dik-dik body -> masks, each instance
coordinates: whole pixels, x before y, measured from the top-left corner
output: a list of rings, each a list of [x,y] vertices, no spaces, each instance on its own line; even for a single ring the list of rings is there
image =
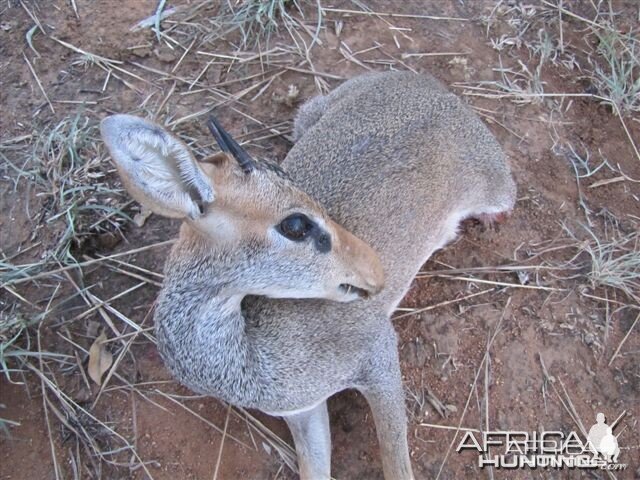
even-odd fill
[[[407,424],[395,333],[389,317],[407,290],[415,274],[432,253],[454,238],[460,221],[469,217],[494,217],[513,208],[516,188],[500,146],[481,121],[457,98],[431,77],[399,72],[368,75],[348,81],[326,97],[315,97],[302,107],[294,125],[296,142],[281,166],[291,176],[249,158],[218,125],[211,125],[223,148],[241,160],[239,166],[220,155],[205,163],[196,163],[184,145],[157,126],[129,116],[113,116],[103,121],[102,133],[128,189],[134,197],[158,213],[186,219],[165,268],[166,277],[155,315],[159,349],[175,377],[193,390],[285,418],[293,434],[302,479],[330,478],[330,439],[326,398],[344,389],[355,388],[364,394],[371,407],[379,440],[385,477],[390,480],[413,478],[407,443]]]

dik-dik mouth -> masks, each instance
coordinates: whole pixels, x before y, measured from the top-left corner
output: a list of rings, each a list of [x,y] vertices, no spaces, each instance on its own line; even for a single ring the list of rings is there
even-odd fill
[[[339,289],[346,294],[354,294],[363,299],[367,299],[370,298],[371,292],[367,290],[360,288],[350,284],[343,283],[339,285]]]

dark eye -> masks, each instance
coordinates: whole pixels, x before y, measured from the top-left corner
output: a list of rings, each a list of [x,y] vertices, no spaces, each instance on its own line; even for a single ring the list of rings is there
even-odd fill
[[[292,214],[280,223],[277,228],[280,233],[287,238],[294,241],[303,241],[313,229],[315,225],[308,217],[302,214]]]

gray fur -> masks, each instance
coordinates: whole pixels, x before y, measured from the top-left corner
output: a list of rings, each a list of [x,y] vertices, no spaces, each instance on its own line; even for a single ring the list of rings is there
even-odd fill
[[[311,410],[286,416],[286,420],[293,437],[297,453],[300,473],[301,478],[316,479],[330,478],[331,442],[329,420],[326,400]]]
[[[159,347],[168,366],[181,382],[198,392],[209,394],[238,405],[276,414],[313,407],[310,419],[298,413],[290,419],[304,471],[326,473],[326,436],[314,434],[326,411],[325,398],[350,387],[362,391],[371,405],[381,446],[386,479],[412,478],[406,435],[406,421],[395,333],[389,318],[428,256],[454,238],[456,225],[465,217],[509,211],[515,203],[515,187],[503,152],[491,133],[465,104],[433,78],[409,73],[383,73],[351,79],[328,96],[310,100],[301,110],[294,127],[299,139],[282,164],[297,185],[321,203],[338,223],[374,247],[382,258],[387,286],[370,300],[343,304],[320,300],[278,300],[246,296],[239,310],[239,298],[223,292],[240,291],[254,276],[249,248],[245,254],[246,262],[238,264],[238,254],[231,263],[225,255],[210,254],[183,240],[176,245],[166,265],[166,281],[155,312]],[[308,472],[303,478],[317,478]]]

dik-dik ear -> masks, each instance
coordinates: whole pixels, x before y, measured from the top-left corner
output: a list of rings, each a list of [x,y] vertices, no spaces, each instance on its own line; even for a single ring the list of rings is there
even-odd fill
[[[215,196],[213,185],[197,163],[184,143],[162,128],[155,124],[134,116],[120,114],[105,118],[100,125],[101,135],[111,154],[126,188],[135,199],[155,213],[169,217],[178,218],[188,217],[194,219],[200,216],[206,204],[213,202]]]

